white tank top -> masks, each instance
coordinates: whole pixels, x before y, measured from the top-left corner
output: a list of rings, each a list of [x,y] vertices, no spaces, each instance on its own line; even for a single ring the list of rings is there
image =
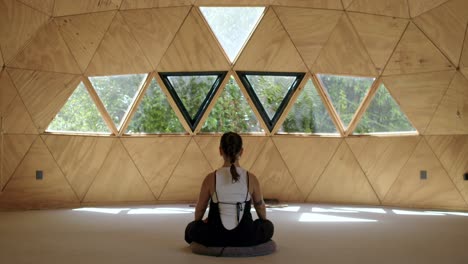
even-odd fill
[[[238,225],[242,218],[245,205],[244,202],[250,200],[250,193],[248,193],[248,186],[247,171],[240,167],[235,167],[240,176],[238,181],[233,183],[230,171],[230,167],[222,167],[216,171],[216,192],[212,195],[213,202],[218,203],[220,217],[224,227],[229,230],[233,229]],[[239,221],[237,218],[237,202],[241,202],[242,210]]]

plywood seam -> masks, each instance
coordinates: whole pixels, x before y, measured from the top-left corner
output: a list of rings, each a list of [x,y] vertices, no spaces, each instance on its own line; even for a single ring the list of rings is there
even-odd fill
[[[201,151],[203,155],[203,156],[208,163],[209,163],[210,167],[212,167],[213,170],[216,170],[216,168],[213,168],[211,163],[210,163],[208,158],[207,156],[200,146],[197,140],[194,140],[194,141],[197,145],[198,147]]]
[[[410,20],[411,18],[411,14],[409,1],[411,0],[406,0],[407,7],[408,17]]]
[[[407,19],[408,21],[409,17],[396,16],[390,15],[377,14],[373,13],[369,13],[361,11],[353,10],[345,10],[345,12],[356,13],[361,14],[372,15],[384,17],[390,18],[394,18]],[[350,8],[354,2],[354,1],[350,4]]]
[[[425,11],[414,17],[413,18],[410,13],[410,17],[411,19],[416,18],[422,15],[427,13],[428,12],[432,11],[432,10],[440,7],[444,5],[449,1],[452,1],[450,0],[445,0],[445,1]],[[408,8],[410,8],[409,5]]]
[[[315,182],[310,191],[305,199],[306,202],[317,186],[322,176],[329,166],[331,162],[337,153],[337,152],[343,143],[344,139],[340,139],[341,142],[338,144],[330,158],[327,163],[324,167],[322,171]]]
[[[388,65],[395,53],[395,52],[399,46],[403,38],[403,37],[406,33],[408,29],[411,22],[410,20],[407,20],[407,23],[405,28],[402,32],[399,39],[393,49],[384,66],[381,71],[380,76],[383,76],[386,70]],[[392,74],[395,75],[402,75],[400,74]],[[388,76],[390,75],[386,75],[384,76]],[[414,72],[413,74],[415,74]]]
[[[69,46],[67,42],[64,38],[61,30],[55,19],[54,18],[52,23],[54,23],[56,25],[58,33],[60,37],[65,44],[65,45],[67,48],[68,52],[74,60],[75,64],[82,74],[84,74],[84,72],[81,68],[81,67],[72,51]]]
[[[459,69],[462,65],[461,66],[462,60],[462,59],[464,52],[467,52],[468,54],[468,50],[465,48],[468,47],[468,22],[467,22],[464,39],[462,44],[462,48],[459,60],[457,69]],[[468,67],[468,65],[463,65],[464,67]]]
[[[24,1],[15,1],[18,2],[20,4],[21,4],[30,8],[43,14],[48,16],[49,18],[53,15],[49,14],[48,14],[45,12],[32,6],[28,4],[23,2]]]
[[[79,76],[82,75],[77,73],[63,72],[57,71],[45,70],[41,69],[41,70],[30,68],[22,68],[15,66],[9,66],[5,65],[5,69],[13,69],[20,70],[37,71],[47,73],[54,73],[72,75]]]
[[[55,16],[56,12],[56,1],[58,0],[53,0],[52,16],[53,18]]]
[[[159,201],[167,186],[170,180],[173,176],[174,172],[180,163],[180,162],[182,158],[185,154],[189,145],[190,145],[191,141],[195,141],[193,138],[193,136],[190,136],[190,138],[187,142],[185,147],[183,151],[172,170],[169,176],[164,184],[160,190],[160,193],[156,199],[156,201]],[[204,152],[200,150],[202,153]],[[198,143],[197,146],[200,149],[198,146]],[[208,164],[210,164],[209,161]],[[206,158],[205,159],[206,161]]]

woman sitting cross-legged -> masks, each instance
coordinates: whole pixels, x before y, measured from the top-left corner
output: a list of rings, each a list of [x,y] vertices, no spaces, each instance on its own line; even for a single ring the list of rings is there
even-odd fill
[[[266,210],[262,195],[261,188],[256,176],[239,166],[239,159],[243,152],[242,139],[238,134],[231,132],[223,134],[220,144],[220,153],[224,159],[224,165],[214,172],[207,175],[203,182],[195,212],[195,220],[188,225],[185,231],[185,239],[187,243],[195,242],[207,246],[222,247],[233,246],[238,247],[258,245],[267,242],[272,238],[274,230],[274,226],[266,217]],[[259,218],[253,221],[251,213],[251,208],[252,202]],[[208,205],[210,203],[208,219],[202,220]]]

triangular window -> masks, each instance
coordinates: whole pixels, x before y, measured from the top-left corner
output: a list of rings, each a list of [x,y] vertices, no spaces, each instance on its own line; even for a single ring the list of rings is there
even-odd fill
[[[360,105],[369,91],[375,79],[371,77],[357,77],[349,76],[327,75],[320,75],[318,77],[335,110],[340,118],[345,128],[348,126]]]
[[[131,134],[139,133],[150,134],[173,133],[184,133],[186,132],[169,103],[165,95],[158,84],[155,79],[153,79],[146,91],[144,96],[141,101],[127,128],[126,133]]]
[[[133,74],[129,75],[100,76],[92,77],[88,77],[105,107],[111,118],[114,122],[117,128],[120,129],[125,116],[134,100],[137,93],[146,78],[147,74]]]
[[[232,63],[235,59],[258,23],[262,15],[265,8],[263,7],[199,7],[202,13],[218,40]]]
[[[55,117],[47,129],[46,132],[68,132],[91,133],[110,133],[110,131],[99,112],[95,104],[92,100],[83,83],[80,83],[76,89],[59,112]]]
[[[235,79],[231,76],[222,93],[216,102],[204,125],[201,130],[203,132],[217,132],[221,133],[231,131],[241,133],[263,132],[258,120],[244,96],[241,91]]]
[[[188,72],[184,73],[159,73],[169,92],[173,98],[193,132],[198,124],[207,107],[213,98],[222,81],[226,75],[226,72],[215,72],[201,73]]]
[[[300,133],[323,134],[339,134],[325,106],[312,81],[309,80],[284,121],[278,133]]]
[[[353,134],[389,133],[408,132],[417,132],[415,128],[414,128],[386,88],[384,84],[381,84],[366,111],[359,122]]]
[[[304,73],[289,73],[247,72],[238,72],[242,82],[252,100],[270,131],[272,130],[285,108],[297,87],[304,77]]]

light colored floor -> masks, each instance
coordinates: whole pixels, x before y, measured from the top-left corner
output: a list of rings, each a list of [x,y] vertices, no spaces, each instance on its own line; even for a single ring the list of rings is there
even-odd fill
[[[412,215],[400,214],[424,211],[399,212],[391,208],[372,208],[373,210],[358,208],[337,209],[345,206],[333,206],[302,204],[295,204],[281,209],[269,209],[269,217],[274,223],[276,228],[274,238],[279,247],[278,253],[268,256],[242,259],[207,257],[192,254],[183,239],[183,232],[186,225],[193,218],[193,209],[185,205],[178,205],[114,208],[92,210],[88,209],[12,212],[0,212],[0,264],[18,263],[99,263],[103,264],[108,263],[185,263],[198,264],[221,263],[364,263],[423,263],[468,264],[468,214],[426,213],[426,215]]]

